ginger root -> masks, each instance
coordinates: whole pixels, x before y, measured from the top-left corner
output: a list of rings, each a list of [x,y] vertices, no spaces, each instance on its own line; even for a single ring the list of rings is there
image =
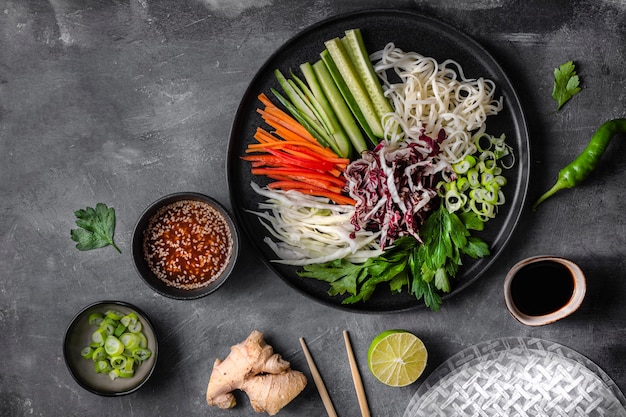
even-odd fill
[[[213,368],[209,381],[206,394],[207,404],[224,409],[233,408],[236,404],[236,400],[232,392],[237,389],[244,391],[247,395],[253,408],[257,412],[265,412],[270,415],[274,415],[296,397],[304,388],[307,382],[306,377],[301,372],[291,369],[289,362],[285,361],[279,354],[273,352],[273,348],[263,340],[263,334],[255,329],[244,341],[231,347],[230,353],[224,360],[216,359]]]

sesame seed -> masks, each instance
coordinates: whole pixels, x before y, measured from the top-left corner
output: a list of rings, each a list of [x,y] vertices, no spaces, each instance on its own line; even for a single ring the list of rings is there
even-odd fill
[[[186,290],[205,287],[214,281],[223,273],[233,253],[233,239],[227,219],[217,210],[208,203],[192,200],[183,200],[168,205],[160,209],[150,220],[144,234],[143,252],[148,265],[154,274],[167,285]]]

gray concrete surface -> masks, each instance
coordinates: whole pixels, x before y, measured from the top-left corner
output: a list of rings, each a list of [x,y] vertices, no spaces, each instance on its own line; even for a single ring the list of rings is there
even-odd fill
[[[533,213],[527,207],[505,252],[477,282],[446,303],[438,313],[421,310],[395,314],[360,314],[328,308],[293,290],[265,267],[245,236],[239,261],[231,279],[212,296],[193,301],[175,301],[153,293],[136,275],[130,255],[132,228],[145,206],[163,195],[179,191],[201,191],[231,207],[224,169],[232,119],[246,87],[268,56],[303,28],[336,14],[369,8],[390,7],[417,11],[451,24],[476,39],[502,64],[519,93],[531,133],[531,182],[527,197],[532,200],[551,185],[560,169],[583,149],[595,128],[607,119],[626,116],[626,3],[622,1],[573,1],[453,0],[378,1],[188,0],[183,1],[1,0],[0,13],[0,416],[256,416],[242,394],[237,408],[225,412],[207,406],[204,396],[213,361],[254,329],[262,330],[271,344],[297,368],[309,373],[297,338],[305,337],[341,416],[360,416],[341,333],[349,330],[373,416],[401,416],[419,383],[403,388],[389,388],[377,382],[367,371],[366,352],[371,339],[382,330],[402,327],[421,336],[431,353],[424,378],[452,354],[481,341],[508,336],[536,337],[563,344],[588,357],[608,373],[622,391],[626,389],[626,241],[624,136],[612,143],[596,172],[580,187],[560,194]],[[150,315],[160,336],[160,358],[153,378],[139,392],[120,398],[100,398],[80,388],[67,372],[62,355],[62,336],[73,315],[84,306],[102,298],[133,302]],[[507,270],[521,258],[540,254],[560,255],[578,262],[588,275],[589,292],[580,310],[565,320],[540,328],[524,327],[508,315],[502,298],[502,282]],[[88,252],[77,252],[69,234],[74,225],[73,211],[103,202],[117,209],[116,237],[122,255],[109,248]],[[576,62],[584,90],[557,114],[551,97],[553,68],[570,59]],[[325,415],[322,403],[310,378],[305,392],[280,413],[284,416]]]

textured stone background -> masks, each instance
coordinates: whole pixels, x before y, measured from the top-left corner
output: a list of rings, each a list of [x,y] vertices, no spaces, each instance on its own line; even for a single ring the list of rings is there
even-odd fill
[[[393,390],[378,383],[367,372],[366,353],[370,340],[381,330],[401,327],[419,334],[430,350],[427,375],[451,355],[477,342],[505,336],[533,336],[561,343],[587,356],[607,372],[622,390],[626,390],[626,280],[626,244],[624,136],[612,143],[598,170],[580,187],[560,194],[534,213],[526,209],[506,250],[487,273],[434,314],[425,310],[387,315],[359,314],[328,308],[294,291],[264,266],[246,239],[233,277],[209,298],[185,302],[166,299],[152,292],[136,276],[129,253],[133,225],[146,205],[163,195],[179,191],[203,191],[230,207],[224,167],[230,128],[238,104],[249,82],[270,54],[302,29],[335,14],[384,6],[417,11],[451,24],[476,39],[502,64],[520,94],[531,135],[531,183],[527,198],[534,199],[554,181],[559,170],[583,149],[595,128],[607,119],[626,116],[626,1],[581,1],[443,0],[389,1],[186,0],[180,1],[0,0],[0,405],[1,416],[90,416],[113,415],[152,416],[256,416],[242,394],[237,409],[223,412],[207,406],[203,397],[213,361],[255,328],[265,332],[269,342],[297,368],[308,371],[297,337],[305,336],[341,416],[359,416],[341,333],[349,329],[373,416],[401,416],[418,385]],[[65,366],[61,349],[64,330],[78,309],[99,299],[119,299],[135,303],[148,313],[156,325],[161,343],[159,363],[153,378],[138,392],[122,398],[101,398],[84,391],[72,379]],[[542,328],[526,328],[509,317],[502,299],[502,281],[508,268],[523,257],[540,254],[562,255],[578,262],[588,274],[589,292],[581,310],[565,320]],[[69,237],[74,211],[101,201],[117,209],[116,239],[124,254],[106,248],[91,252],[78,252]],[[584,91],[556,114],[551,94],[554,67],[570,59],[576,62]],[[304,393],[280,413],[284,416],[325,414],[312,380]]]

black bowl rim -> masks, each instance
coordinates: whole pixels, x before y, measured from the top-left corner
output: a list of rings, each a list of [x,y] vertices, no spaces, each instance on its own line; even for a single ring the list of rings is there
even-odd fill
[[[92,303],[84,307],[75,314],[66,329],[63,341],[63,353],[64,361],[69,372],[76,383],[86,390],[94,394],[107,397],[113,397],[131,394],[141,388],[151,377],[156,367],[158,356],[158,336],[155,328],[148,316],[144,311],[135,305],[126,301],[112,300],[100,300]],[[144,323],[148,325],[154,336],[154,348],[151,353],[154,359],[151,369],[145,377],[136,385],[132,388],[127,390],[114,392],[104,392],[92,387],[76,374],[69,360],[69,339],[72,333],[71,332],[78,322],[79,318],[88,310],[107,304],[123,306],[132,310],[139,314]]]
[[[168,194],[159,198],[147,206],[138,219],[134,227],[131,245],[131,252],[136,272],[147,286],[160,295],[177,300],[195,300],[206,296],[214,292],[223,285],[231,274],[238,259],[240,240],[238,227],[229,211],[218,201],[214,198],[198,192],[187,191]],[[151,217],[162,207],[175,202],[184,200],[202,201],[209,204],[219,211],[225,218],[230,228],[233,241],[233,251],[227,266],[219,277],[212,284],[196,289],[186,290],[170,287],[164,284],[158,287],[152,283],[161,281],[151,273],[147,277],[140,265],[144,262],[143,251],[143,231]]]

